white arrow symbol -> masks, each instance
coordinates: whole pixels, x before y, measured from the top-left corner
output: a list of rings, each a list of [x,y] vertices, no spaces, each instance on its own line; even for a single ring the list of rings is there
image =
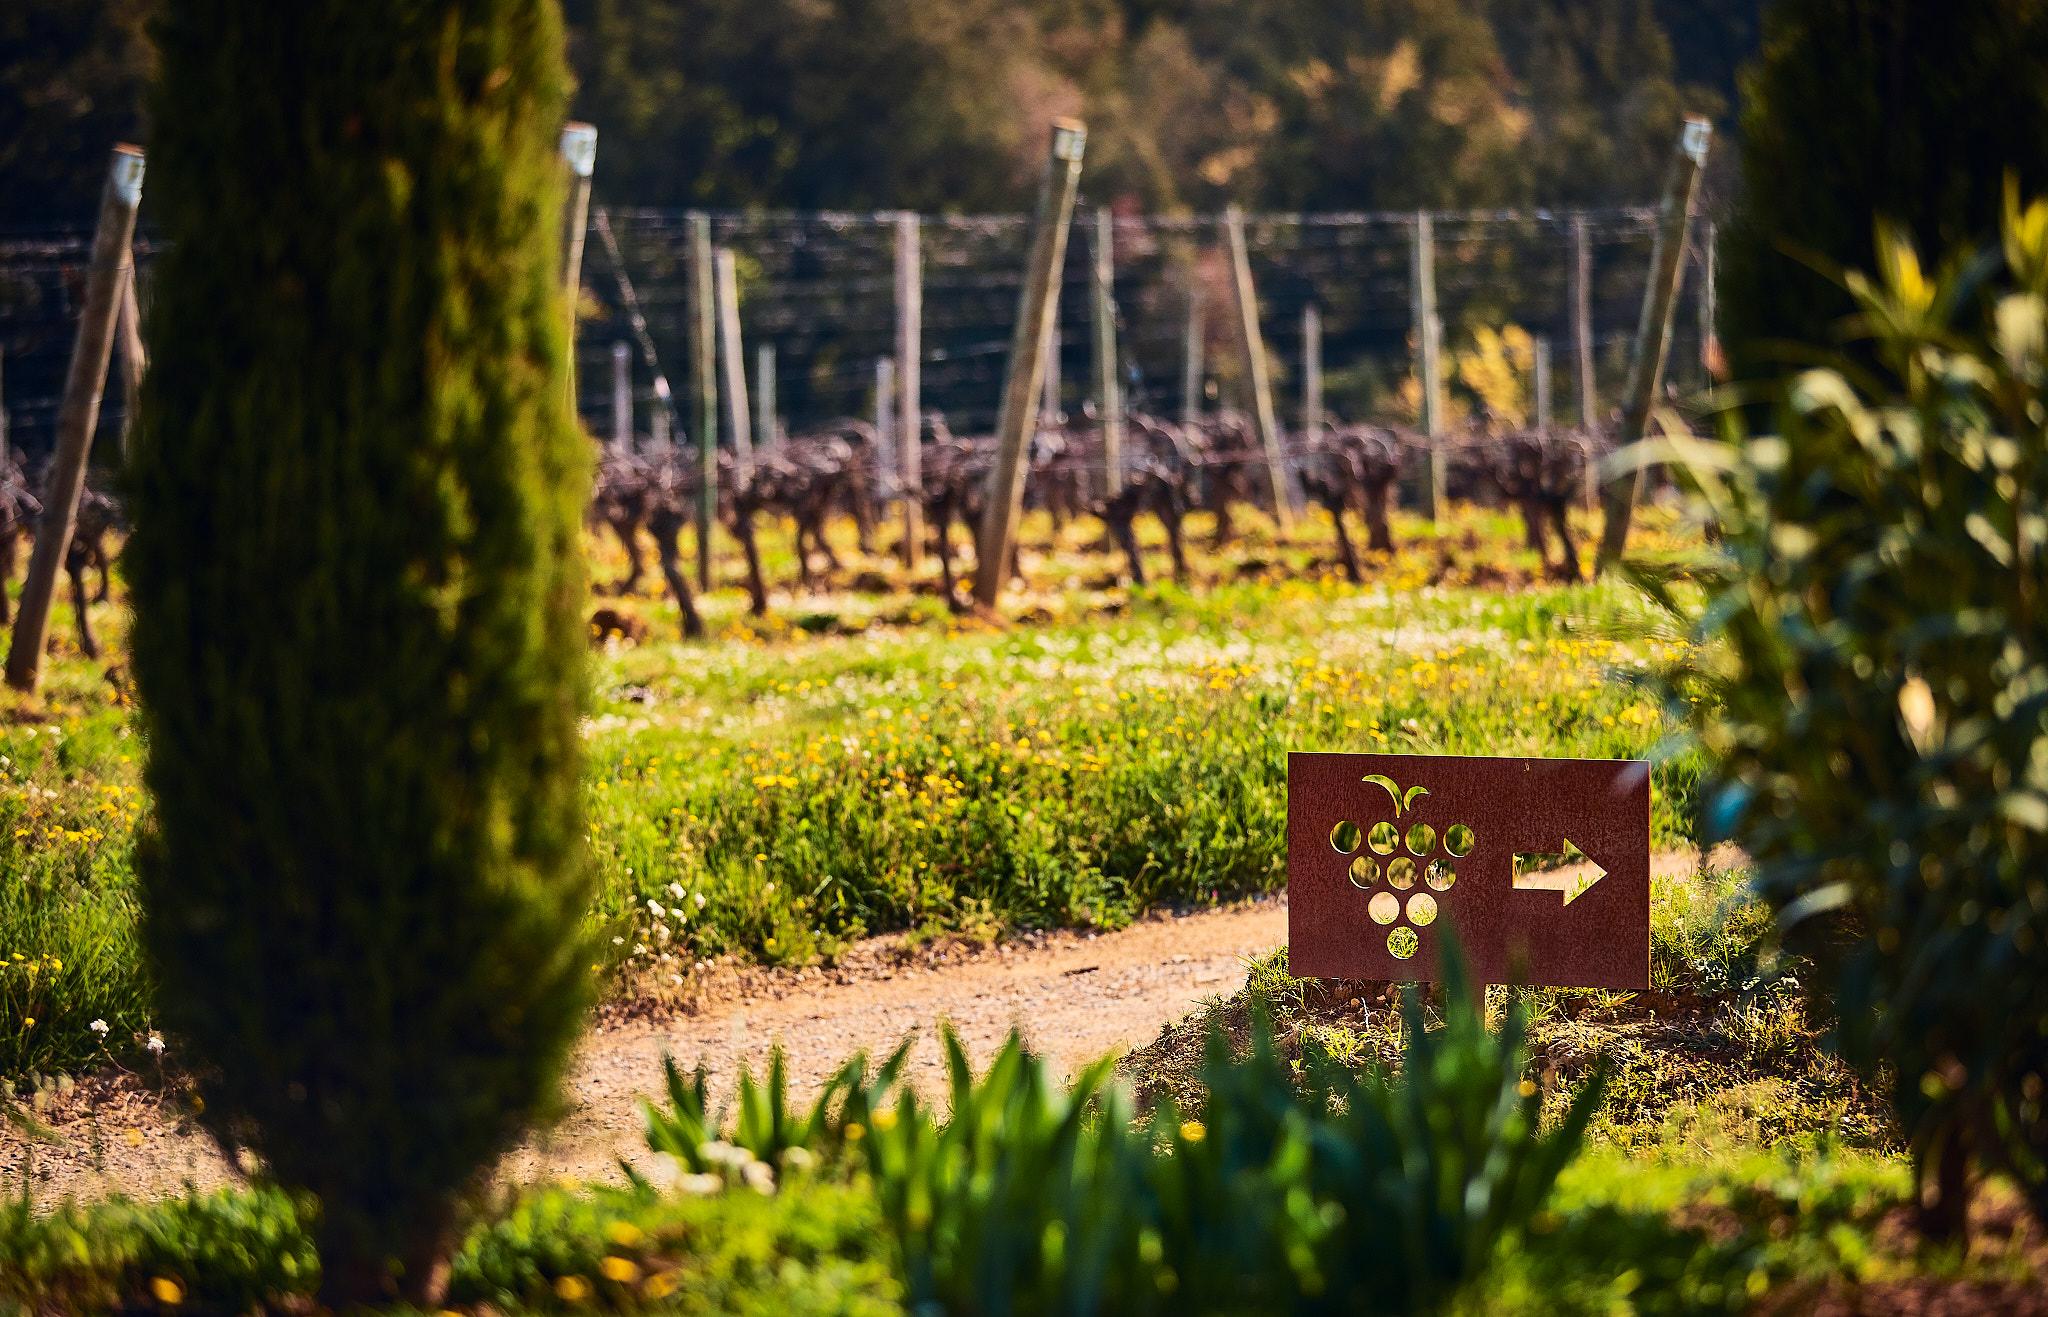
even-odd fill
[[[1564,842],[1566,859],[1576,855],[1579,862],[1533,872],[1527,871],[1531,862],[1552,858],[1542,853],[1515,853],[1513,886],[1517,890],[1557,891],[1563,895],[1563,904],[1567,907],[1607,875],[1607,871],[1566,837]]]

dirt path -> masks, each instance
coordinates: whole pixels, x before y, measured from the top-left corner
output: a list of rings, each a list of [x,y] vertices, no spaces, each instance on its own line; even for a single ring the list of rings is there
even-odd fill
[[[1114,934],[1053,933],[979,952],[943,946],[906,951],[902,937],[872,939],[853,948],[835,969],[747,970],[697,1013],[598,1025],[583,1042],[568,1082],[569,1113],[549,1134],[518,1149],[503,1169],[513,1184],[553,1177],[590,1179],[616,1176],[616,1158],[641,1152],[639,1099],[661,1089],[663,1055],[707,1066],[722,1101],[743,1063],[761,1073],[773,1043],[783,1042],[795,1095],[808,1098],[853,1051],[882,1055],[908,1035],[917,1034],[908,1077],[927,1094],[942,1090],[945,1076],[935,1024],[949,1020],[977,1061],[987,1057],[1014,1027],[1068,1071],[1100,1056],[1144,1044],[1203,997],[1233,991],[1242,982],[1245,959],[1285,943],[1286,900],[1270,898],[1220,910],[1152,917]],[[30,1146],[13,1130],[0,1125],[0,1192],[12,1197],[25,1173],[40,1203],[118,1193],[153,1198],[229,1182],[236,1174],[205,1139],[151,1093],[132,1083],[94,1081],[47,1118],[59,1141]],[[1653,856],[1652,873],[1660,879],[1690,875],[1701,868],[1697,852],[1677,851]],[[1740,856],[1716,852],[1708,865],[1729,868]]]
[[[1234,990],[1242,981],[1244,959],[1285,942],[1285,899],[1269,899],[1223,910],[1151,918],[1123,931],[1097,935],[1056,934],[1029,944],[940,958],[904,956],[900,939],[878,939],[854,950],[847,969],[758,974],[740,997],[690,1015],[601,1026],[584,1041],[568,1084],[571,1111],[547,1137],[519,1149],[504,1170],[514,1183],[549,1177],[606,1178],[617,1175],[615,1158],[640,1149],[639,1097],[659,1091],[665,1052],[687,1064],[703,1060],[720,1089],[729,1088],[742,1061],[761,1071],[774,1041],[784,1042],[795,1092],[809,1096],[849,1054],[863,1048],[877,1056],[916,1032],[911,1077],[928,1093],[945,1082],[934,1022],[950,1020],[977,1061],[992,1052],[1014,1026],[1067,1069],[1148,1040],[1202,996]],[[235,1174],[202,1135],[185,1127],[155,1096],[127,1083],[83,1092],[55,1115],[58,1143],[29,1146],[12,1130],[0,1129],[0,1188],[11,1196],[26,1173],[38,1202],[115,1194],[154,1198],[231,1181]]]

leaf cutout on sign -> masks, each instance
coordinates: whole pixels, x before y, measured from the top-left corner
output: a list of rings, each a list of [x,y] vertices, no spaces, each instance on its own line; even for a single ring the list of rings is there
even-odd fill
[[[1385,790],[1394,804],[1398,816],[1403,808],[1399,785],[1390,777],[1382,774],[1371,774],[1361,778],[1364,784],[1379,786]]]
[[[1400,807],[1403,812],[1412,807],[1415,800],[1419,797],[1429,794],[1428,788],[1417,785],[1409,788],[1400,802]]]

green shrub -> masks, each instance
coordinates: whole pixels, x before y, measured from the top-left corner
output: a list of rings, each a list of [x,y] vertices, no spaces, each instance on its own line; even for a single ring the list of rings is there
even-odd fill
[[[1766,15],[1763,54],[1744,84],[1742,209],[1723,233],[1721,327],[1740,379],[1767,378],[1781,367],[1785,343],[1827,344],[1838,320],[1855,310],[1841,286],[1809,266],[1813,258],[1851,269],[1868,266],[1872,215],[1900,223],[1923,250],[1940,251],[1986,240],[1997,227],[1999,179],[2016,169],[2029,189],[2048,187],[2048,3],[2038,0],[1942,4],[1919,0],[1776,0]]]
[[[114,1200],[87,1208],[68,1203],[47,1215],[38,1213],[25,1193],[0,1208],[0,1311],[66,1312],[149,1311],[181,1307],[202,1312],[239,1313],[269,1309],[308,1291],[317,1280],[320,1268],[302,1223],[307,1214],[285,1194],[271,1190],[217,1192],[154,1203]]]
[[[1496,1037],[1461,986],[1454,988],[1441,1032],[1427,1031],[1418,999],[1408,1001],[1402,1076],[1313,1061],[1304,1090],[1262,1030],[1242,1062],[1213,1042],[1202,1119],[1183,1120],[1170,1104],[1137,1122],[1107,1060],[1064,1085],[1014,1037],[977,1081],[956,1038],[945,1039],[951,1088],[945,1117],[907,1090],[874,1114],[872,1129],[859,1141],[910,1303],[952,1313],[1415,1312],[1444,1302],[1484,1273],[1505,1241],[1523,1231],[1576,1151],[1597,1099],[1597,1083],[1579,1094],[1556,1129],[1539,1129],[1540,1092],[1521,1078],[1526,1058],[1518,1015]]]
[[[687,1077],[669,1056],[664,1058],[667,1101],[665,1107],[643,1102],[647,1147],[655,1154],[672,1158],[678,1167],[694,1175],[722,1174],[757,1161],[768,1174],[783,1166],[791,1150],[801,1150],[804,1160],[837,1153],[844,1147],[848,1125],[866,1126],[876,1109],[896,1087],[912,1043],[906,1039],[870,1076],[866,1055],[859,1052],[829,1078],[807,1111],[794,1112],[788,1098],[786,1061],[780,1044],[773,1046],[767,1075],[757,1082],[750,1067],[743,1065],[738,1080],[736,1106],[728,1142],[726,1113],[710,1110],[708,1071],[701,1064]],[[622,1164],[630,1180],[646,1183],[630,1164]],[[736,1164],[728,1149],[744,1155]]]
[[[488,1311],[607,1311],[802,1317],[809,1314],[870,1317],[899,1313],[898,1288],[879,1249],[873,1200],[854,1186],[809,1181],[787,1183],[770,1195],[742,1189],[702,1196],[661,1194],[650,1188],[541,1191],[519,1201],[499,1219],[473,1233],[454,1259],[448,1300]]]
[[[405,1289],[417,1291],[452,1238],[454,1195],[515,1138],[547,1095],[581,1018],[589,968],[574,933],[586,907],[576,778],[583,653],[579,520],[587,460],[565,404],[565,315],[555,273],[560,194],[555,147],[565,96],[559,16],[552,0],[320,0],[283,6],[176,0],[163,11],[151,206],[169,244],[154,278],[150,391],[132,462],[133,655],[155,811],[137,857],[162,1018],[197,1071],[209,1126],[224,1143],[256,1151],[276,1182],[317,1194],[328,1297],[342,1302],[380,1293],[402,1259]]]
[[[1815,958],[1847,1058],[1892,1094],[1915,1151],[1932,1228],[1960,1227],[1971,1157],[2014,1174],[2048,1212],[2048,695],[2048,349],[2048,205],[2008,202],[2002,252],[1930,277],[1900,232],[1880,230],[1881,275],[1847,280],[1874,369],[1845,363],[1792,378],[1777,398],[1782,435],[1736,448],[1681,445],[1722,535],[1721,556],[1704,571],[1703,665],[1674,675],[1713,758],[1708,821],[1754,857],[1758,885],[1792,944]]]

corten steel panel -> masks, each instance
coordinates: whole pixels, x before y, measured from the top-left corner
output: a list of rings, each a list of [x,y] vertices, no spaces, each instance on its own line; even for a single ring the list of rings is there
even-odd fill
[[[1649,987],[1649,768],[1644,762],[1291,752],[1288,771],[1288,870],[1290,971],[1301,977],[1434,981],[1445,928],[1455,930],[1475,981],[1632,989]],[[1515,854],[1561,853],[1567,839],[1607,873],[1567,905],[1563,891],[1515,887]],[[1363,838],[1353,854],[1341,853],[1331,837],[1337,824],[1349,820],[1364,833],[1384,819],[1401,833],[1392,855],[1375,853]],[[1392,859],[1408,856],[1419,871],[1411,887],[1397,890],[1385,875]],[[1461,859],[1446,854],[1446,835],[1456,823],[1472,828],[1475,842]],[[1439,908],[1435,922],[1417,928],[1410,916],[1412,897],[1427,892]],[[1418,945],[1411,959],[1399,959],[1389,950],[1389,935],[1400,927],[1412,928]],[[1374,922],[1369,903],[1379,893],[1391,893],[1401,912],[1391,925]],[[1437,838],[1424,857],[1412,855],[1406,834],[1417,823],[1429,825]],[[1378,863],[1379,875],[1364,888],[1352,880],[1350,863],[1358,853]],[[1445,861],[1455,874],[1448,887],[1436,891],[1422,877],[1432,859]],[[1381,785],[1363,780],[1376,774],[1397,784],[1406,806]]]

